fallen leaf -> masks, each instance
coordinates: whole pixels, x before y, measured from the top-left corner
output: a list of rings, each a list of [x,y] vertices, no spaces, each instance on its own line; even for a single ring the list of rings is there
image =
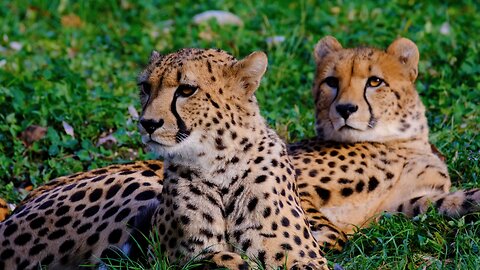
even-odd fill
[[[352,10],[349,10],[347,17],[349,21],[354,21],[356,18],[356,11],[354,9],[350,9]]]
[[[48,128],[36,125],[30,125],[32,126],[28,126],[20,135],[20,138],[26,147],[30,146],[34,142],[40,140],[45,137]]]
[[[432,31],[432,23],[429,21],[428,20],[425,24],[424,29],[425,27],[425,32],[427,33],[431,33]]]
[[[10,212],[13,212],[15,210],[16,206],[15,204],[8,203],[8,207],[10,210]]]
[[[132,7],[131,3],[126,0],[122,0],[121,3],[121,5],[122,9],[127,10],[132,8]]]
[[[199,34],[199,38],[206,41],[210,41],[214,40],[217,36],[217,34],[210,29],[206,29],[206,30],[200,32]]]
[[[62,121],[62,123],[64,130],[66,133],[67,134],[73,137],[75,137],[74,132],[74,130],[72,126],[66,122],[64,121]]]
[[[14,50],[19,51],[21,50],[23,46],[20,42],[19,42],[14,41],[10,42],[9,46]]]
[[[75,14],[69,14],[61,17],[61,22],[62,26],[67,27],[76,28],[80,28],[83,24],[82,19],[81,21],[80,17]]]
[[[97,143],[97,147],[103,145],[104,145],[104,147],[108,149],[112,148],[112,146],[118,143],[117,139],[111,133],[109,134],[101,134],[104,135],[100,137]]]
[[[129,105],[128,107],[128,111],[130,115],[134,120],[138,120],[139,119],[139,115],[137,111],[133,105]]]
[[[243,25],[243,21],[236,15],[230,12],[218,10],[209,10],[211,11],[206,11],[196,15],[193,18],[193,22],[196,24],[200,24],[208,21],[211,19],[216,19],[219,25],[234,25],[241,26]]]
[[[70,58],[74,58],[76,55],[78,51],[78,49],[74,48],[67,48],[67,53]]]
[[[341,8],[337,6],[332,7],[330,8],[330,12],[335,15],[337,15],[341,12]]]
[[[435,154],[442,162],[446,162],[446,157],[437,149],[435,145],[430,143],[431,149],[434,155]]]
[[[266,39],[266,43],[269,45],[277,45],[285,41],[285,37],[283,36],[272,36],[274,37],[270,37]]]
[[[450,26],[448,22],[444,22],[441,26],[440,29],[440,33],[444,35],[449,35],[450,33]]]

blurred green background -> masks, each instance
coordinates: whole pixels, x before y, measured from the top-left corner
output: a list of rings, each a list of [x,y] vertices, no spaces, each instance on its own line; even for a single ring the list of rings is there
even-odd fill
[[[1,1],[0,7],[0,196],[16,203],[26,194],[25,186],[37,186],[55,177],[111,164],[153,157],[144,151],[136,130],[136,115],[140,109],[135,79],[153,49],[166,53],[185,47],[221,48],[240,58],[255,50],[263,50],[269,55],[269,69],[257,94],[263,114],[271,125],[289,142],[314,136],[313,104],[310,91],[314,72],[312,50],[315,43],[324,35],[333,35],[346,47],[366,45],[384,48],[400,35],[409,38],[418,44],[421,56],[417,87],[427,108],[432,140],[446,157],[454,185],[458,187],[479,187],[480,129],[480,43],[478,37],[480,26],[480,3],[474,1],[300,1],[123,1]],[[415,269],[424,267],[461,268],[479,265],[479,224],[457,220],[446,220],[434,215],[413,222],[397,217],[385,218],[378,226],[356,235],[359,246],[352,244],[347,252],[335,259],[350,267]],[[193,16],[208,10],[228,10],[241,19],[242,25],[222,25],[213,19],[196,25]],[[385,236],[396,231],[400,236]]]

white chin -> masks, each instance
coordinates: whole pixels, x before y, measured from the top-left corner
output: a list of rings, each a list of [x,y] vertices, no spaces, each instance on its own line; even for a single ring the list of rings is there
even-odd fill
[[[343,120],[332,121],[332,127],[334,128],[328,129],[324,129],[324,139],[341,142],[355,142],[364,141],[368,135],[369,132],[363,127],[353,124],[347,123]]]
[[[332,120],[331,121],[332,125],[334,130],[338,132],[339,132],[341,128],[345,126],[345,120],[342,118],[338,118],[340,119]]]
[[[340,118],[336,118],[338,119],[331,120],[332,125],[334,129],[336,132],[353,131],[362,132],[367,130],[368,128],[368,123],[364,123],[356,121],[349,121],[350,119],[344,120],[346,119]]]
[[[184,159],[188,159],[192,157],[196,157],[198,153],[203,151],[202,144],[197,143],[199,135],[196,133],[192,133],[186,138],[178,143],[174,142],[174,143],[167,142],[167,143],[160,142],[160,143],[150,139],[149,135],[145,136],[142,136],[142,141],[147,145],[149,150],[160,156],[164,158],[173,158],[180,157]]]

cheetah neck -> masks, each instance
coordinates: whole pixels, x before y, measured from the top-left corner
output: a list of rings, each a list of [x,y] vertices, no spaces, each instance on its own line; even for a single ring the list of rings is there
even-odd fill
[[[229,187],[234,182],[238,181],[244,175],[248,175],[250,172],[262,170],[265,165],[259,163],[265,159],[274,160],[282,161],[286,155],[286,148],[284,144],[275,132],[264,125],[262,128],[257,127],[249,132],[242,132],[242,136],[238,137],[226,144],[225,148],[221,150],[216,149],[215,151],[201,152],[194,156],[187,158],[173,158],[165,159],[165,164],[167,168],[173,166],[182,170],[193,171],[195,176],[202,181],[207,181],[221,188]],[[216,142],[207,142],[211,144]]]
[[[395,146],[396,148],[400,148],[412,150],[416,152],[431,152],[431,147],[429,142],[427,138],[424,138],[424,136],[420,136],[418,137],[414,137],[406,139],[392,140],[385,143],[386,144]]]

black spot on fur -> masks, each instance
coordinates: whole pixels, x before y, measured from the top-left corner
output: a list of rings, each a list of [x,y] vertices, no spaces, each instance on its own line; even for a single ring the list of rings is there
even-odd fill
[[[90,202],[94,202],[98,200],[102,195],[103,192],[102,189],[98,188],[94,190],[90,193],[89,198]]]
[[[34,245],[29,251],[29,255],[32,256],[36,255],[45,249],[48,246],[45,244],[36,244],[38,245]]]
[[[60,253],[65,253],[72,249],[74,247],[75,243],[75,241],[73,240],[67,240],[61,244],[58,251]]]
[[[156,176],[155,172],[151,170],[147,170],[142,172],[142,176],[149,177],[151,177]]]
[[[68,212],[70,208],[68,205],[64,205],[60,207],[56,210],[55,215],[59,217],[60,216],[62,216]]]
[[[256,176],[255,183],[259,184],[257,183],[262,183],[266,181],[266,175],[261,175],[257,177]]]
[[[30,233],[22,233],[15,238],[14,243],[17,245],[22,246],[29,242],[31,240],[32,236]]]
[[[342,196],[347,197],[353,194],[353,190],[350,188],[345,188],[341,189],[341,192]]]
[[[99,210],[99,206],[97,205],[93,205],[95,206],[92,206],[88,208],[84,211],[83,216],[88,218],[89,217],[93,216],[93,215],[97,214],[98,210]]]
[[[59,238],[65,235],[66,233],[66,231],[62,229],[58,229],[60,230],[57,230],[51,233],[48,237],[49,240],[54,240]]]
[[[326,202],[327,201],[329,200],[330,196],[330,191],[321,187],[317,186],[315,186],[315,190],[321,199]]]
[[[99,234],[97,233],[92,234],[89,238],[88,236],[86,243],[87,241],[87,244],[91,246],[97,243],[99,239]]]
[[[258,199],[259,198],[255,197],[251,199],[247,206],[248,209],[251,213],[254,209],[255,211],[255,208],[258,202]]]
[[[49,200],[45,202],[38,207],[39,210],[46,209],[52,206],[54,202],[53,200]]]
[[[113,197],[117,194],[121,187],[119,184],[114,184],[116,185],[112,185],[107,192],[106,197],[107,200],[112,198]]]
[[[372,176],[373,177],[370,177],[368,184],[368,191],[370,192],[376,189],[379,184],[379,182],[376,177]]]
[[[35,219],[29,224],[31,229],[37,229],[41,227],[45,224],[45,220],[46,221],[44,217],[39,217]]]
[[[108,242],[111,244],[116,244],[120,241],[122,234],[122,230],[117,228],[110,232],[109,236],[108,237]]]
[[[135,200],[140,200],[140,201],[153,199],[156,195],[156,193],[155,192],[151,190],[147,190],[140,193],[135,197]]]

